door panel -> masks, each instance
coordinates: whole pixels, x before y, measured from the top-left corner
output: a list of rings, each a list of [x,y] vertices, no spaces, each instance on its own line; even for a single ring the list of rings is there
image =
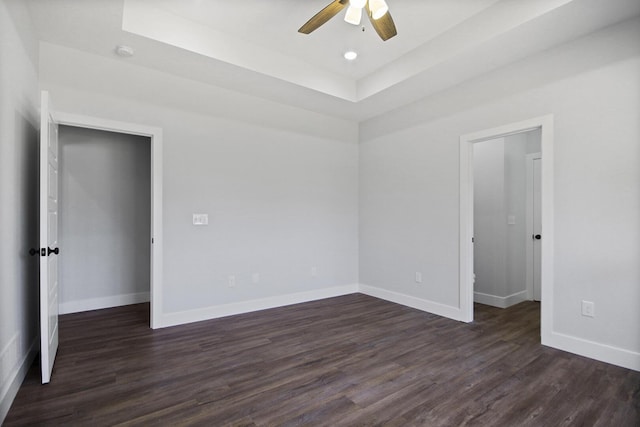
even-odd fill
[[[541,223],[541,159],[534,159],[533,164],[533,232],[534,236],[542,236]],[[533,297],[535,301],[541,301],[541,239],[535,238],[533,240]]]
[[[40,153],[40,294],[41,369],[42,373],[42,384],[50,381],[58,345],[58,232],[58,127],[51,115],[49,96],[47,92],[43,92],[41,100],[41,130]]]

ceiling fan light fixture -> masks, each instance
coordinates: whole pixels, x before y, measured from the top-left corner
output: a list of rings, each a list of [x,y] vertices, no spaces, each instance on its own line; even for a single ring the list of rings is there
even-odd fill
[[[298,29],[298,33],[309,34],[316,30],[346,8],[348,9],[344,20],[356,26],[361,22],[362,10],[356,7],[347,0],[332,0],[330,3],[312,17],[303,25]],[[388,12],[389,8],[384,0],[364,0],[364,6],[368,18],[379,37],[385,41],[397,35],[397,31],[393,20],[390,13]],[[363,0],[351,0],[353,2],[359,1],[356,5],[361,4]]]
[[[371,15],[374,20],[377,20],[382,17],[387,13],[389,9],[387,4],[386,4],[385,0],[369,0],[369,8],[371,12]]]
[[[352,5],[350,5],[347,10],[344,20],[350,24],[358,26],[361,22],[362,10],[361,8],[357,8]]]

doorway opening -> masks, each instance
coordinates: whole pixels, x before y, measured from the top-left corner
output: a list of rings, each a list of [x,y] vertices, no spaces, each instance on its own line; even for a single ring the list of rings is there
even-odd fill
[[[552,334],[551,318],[553,302],[553,162],[553,116],[549,115],[461,136],[460,141],[460,306],[462,320],[469,322],[473,321],[473,305],[475,300],[485,298],[485,303],[489,300],[495,305],[506,307],[516,302],[534,298],[534,284],[537,275],[531,275],[534,261],[535,243],[531,246],[522,244],[519,249],[522,260],[532,256],[530,264],[526,262],[510,272],[507,266],[507,255],[503,254],[504,268],[497,268],[504,279],[502,288],[493,284],[495,293],[478,291],[481,295],[476,294],[475,284],[476,272],[474,249],[476,245],[476,237],[483,239],[499,228],[506,246],[510,234],[517,235],[516,225],[530,233],[530,239],[539,242],[539,270],[541,310],[540,318],[542,343]],[[502,175],[504,180],[504,151],[517,151],[514,146],[507,146],[505,140],[512,138],[526,138],[527,133],[534,135],[538,132],[540,143],[539,151],[529,146],[531,163],[530,167],[534,169],[536,155],[544,161],[537,163],[539,170],[539,232],[533,232],[533,216],[527,219],[525,213],[508,212],[512,207],[503,200],[500,223],[476,229],[474,207],[476,190],[474,181],[475,171],[474,152],[478,152],[480,156],[489,155],[481,151],[500,151],[501,146],[503,156],[498,161],[503,163]],[[529,277],[524,284],[520,280],[516,291],[512,293],[507,280],[508,274],[522,278]],[[525,186],[533,179],[533,174],[528,178],[525,161],[530,159],[526,155],[520,167],[525,171],[517,171],[522,182],[524,176]],[[497,146],[486,150],[479,144],[494,140],[503,140]],[[478,191],[490,191],[491,175],[488,181],[479,184]],[[503,190],[494,194],[508,194]],[[524,209],[532,209],[526,202]],[[541,234],[540,240],[535,238],[535,234]],[[527,275],[523,277],[522,270],[527,270]]]
[[[135,302],[135,299],[149,299],[150,305],[149,326],[154,329],[162,327],[162,241],[162,129],[130,123],[108,120],[87,116],[58,112],[53,114],[56,123],[65,130],[73,130],[77,133],[91,132],[122,135],[125,140],[147,143],[149,149],[140,151],[136,154],[146,156],[146,170],[138,172],[148,173],[146,192],[146,214],[138,215],[138,221],[142,218],[142,223],[130,222],[129,226],[148,227],[146,233],[142,231],[146,237],[147,243],[136,242],[120,243],[121,248],[127,245],[127,251],[147,249],[144,266],[134,266],[130,264],[127,268],[140,278],[141,268],[147,270],[148,284],[145,291],[139,292],[126,292],[118,297],[95,298],[92,302],[111,304],[112,306]],[[130,203],[134,204],[133,209],[143,209],[142,205],[129,198]],[[117,174],[117,162],[112,164],[113,168],[112,173]],[[104,212],[104,209],[98,208],[94,212]],[[111,158],[107,161],[113,162],[118,159]],[[84,249],[92,250],[90,245]],[[93,255],[98,256],[99,249]],[[78,217],[83,215],[79,212]],[[97,203],[103,201],[93,201]]]
[[[539,174],[532,173],[540,170],[540,128],[533,130],[478,142],[473,144],[474,250],[474,302],[501,308],[506,308],[526,300],[540,301],[540,265],[539,250],[541,234],[540,227],[540,198],[533,195],[540,195]]]
[[[150,152],[151,146],[149,137],[71,126],[60,125],[58,129],[59,164],[59,233],[59,243],[62,254],[59,263],[59,314],[65,314],[146,302],[150,302],[151,200],[151,162]]]

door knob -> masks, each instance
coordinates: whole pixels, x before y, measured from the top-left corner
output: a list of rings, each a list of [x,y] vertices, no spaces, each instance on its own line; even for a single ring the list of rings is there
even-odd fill
[[[535,234],[534,237],[536,240],[540,240],[541,239],[541,235],[539,234]]]
[[[59,248],[51,249],[52,248],[47,248],[47,256],[51,255],[51,253],[58,255],[59,253]]]
[[[32,248],[29,250],[29,254],[32,256],[34,256],[40,253],[40,250],[38,249]]]

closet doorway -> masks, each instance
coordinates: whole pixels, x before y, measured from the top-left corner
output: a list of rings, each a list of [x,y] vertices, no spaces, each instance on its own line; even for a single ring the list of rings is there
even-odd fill
[[[150,195],[151,182],[150,145],[149,137],[71,126],[60,125],[58,131],[59,157],[59,245],[63,256],[59,256],[59,313],[65,314],[139,303],[150,301],[151,200]]]
[[[63,313],[133,303],[146,299],[150,302],[150,328],[162,327],[162,194],[162,132],[160,128],[54,111],[53,117],[61,130],[61,178],[67,181],[61,195],[62,212],[60,220],[62,245],[70,244],[70,258],[61,252],[61,290],[64,294],[60,307]],[[93,282],[93,292],[78,290],[85,284],[67,278],[70,272],[67,267],[79,266],[83,261],[88,263],[79,272],[86,277],[102,271],[103,277]],[[75,163],[75,170],[87,179],[78,180],[64,169],[70,160]],[[65,191],[72,190],[83,204],[79,209],[71,200],[65,200]],[[90,233],[85,233],[93,215],[102,216],[101,220],[94,223],[97,227]],[[111,259],[120,258],[120,268],[105,261],[110,252],[117,254]],[[112,202],[118,200],[124,203],[130,214],[119,212]],[[147,281],[143,289],[130,286],[136,277]],[[119,284],[111,283],[123,274],[130,276]],[[83,155],[100,159],[96,162],[86,161],[82,164]],[[98,190],[92,197],[89,186]],[[122,255],[135,253],[131,260]],[[142,183],[128,182],[137,177]],[[63,218],[68,210],[70,218]],[[67,280],[73,281],[65,288]]]

